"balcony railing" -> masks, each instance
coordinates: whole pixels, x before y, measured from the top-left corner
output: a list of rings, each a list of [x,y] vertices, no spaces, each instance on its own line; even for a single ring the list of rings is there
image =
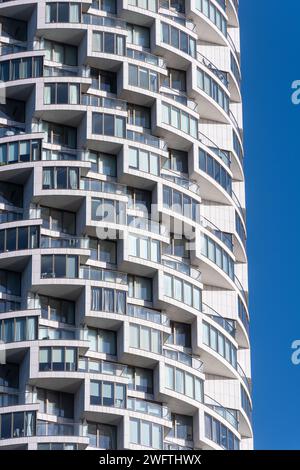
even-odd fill
[[[156,66],[161,68],[166,69],[166,63],[164,58],[155,55],[150,53],[133,49],[129,48],[128,47],[126,51],[127,57],[128,57],[138,61],[144,62],[148,64]]]
[[[99,268],[96,268],[89,266],[80,267],[79,276],[82,279],[99,282],[108,282],[120,284],[127,284],[127,275],[128,274],[112,270],[107,270]]]
[[[239,363],[237,363],[237,370],[240,376],[247,388],[251,396],[252,390],[252,385],[251,381],[246,375],[243,369]]]
[[[164,441],[163,445],[163,449],[166,450],[172,451],[176,450],[183,451],[192,451],[193,449],[192,447],[182,446],[176,443],[168,442],[169,441]]]
[[[157,137],[153,136],[149,134],[140,133],[135,131],[129,130],[127,130],[127,139],[136,142],[153,147],[157,149],[163,150],[167,151],[167,145],[165,141]]]
[[[203,65],[212,72],[213,72],[220,81],[228,88],[229,84],[227,73],[220,70],[208,59],[204,55],[199,52],[198,51],[197,56],[198,62]]]
[[[208,230],[221,240],[232,252],[233,250],[233,245],[232,238],[229,234],[225,233],[222,231],[214,224],[208,219],[205,217],[201,215],[200,218],[200,222],[203,227]]]
[[[231,162],[230,153],[224,151],[218,147],[219,146],[204,134],[201,132],[199,132],[199,141],[204,145],[209,148],[230,168],[231,166]]]
[[[76,328],[65,329],[61,328],[55,328],[40,326],[38,332],[39,332],[38,337],[39,340],[75,340],[88,341],[87,330]]]
[[[219,403],[218,402],[207,395],[205,395],[205,405],[207,406],[218,414],[222,417],[230,424],[236,429],[238,429],[239,424],[238,417],[238,411],[236,410],[230,410],[224,407]]]
[[[165,170],[169,172],[167,173],[161,173],[161,177],[166,180],[176,184],[182,188],[186,190],[188,190],[194,193],[195,194],[200,195],[200,188],[197,182],[195,182],[187,178],[182,177],[175,173],[171,174],[169,174],[173,172],[170,170]]]
[[[42,160],[49,161],[89,161],[88,158],[88,152],[87,152],[83,150],[72,150],[68,149],[62,150],[58,150],[48,149],[43,147],[42,152]]]
[[[175,94],[174,91],[170,87],[169,91],[162,91],[168,88],[164,86],[163,85],[163,89],[160,92],[161,95],[185,106],[189,108],[193,111],[197,111],[198,106],[196,102],[193,100],[188,98],[186,95],[182,94]]]
[[[200,270],[196,268],[195,268],[189,264],[179,260],[177,258],[171,257],[173,256],[163,254],[162,262],[164,266],[168,267],[188,276],[195,280],[201,282],[201,278],[202,274]]]
[[[36,426],[36,436],[47,436],[49,437],[54,436],[84,436],[82,423],[71,423],[69,424],[53,422],[41,421],[37,421]]]
[[[84,249],[88,250],[89,248],[89,239],[87,238],[80,238],[76,237],[66,238],[57,238],[45,236],[42,235],[40,241],[40,248],[46,248],[44,249],[53,248],[65,248]]]
[[[171,419],[171,414],[169,408],[165,406],[136,398],[127,397],[127,409],[131,411],[138,412],[152,416],[169,420]]]
[[[230,34],[227,31],[227,39],[231,47],[235,53],[238,58],[239,58],[239,52],[238,52],[235,44]]]
[[[0,391],[0,408],[3,407],[15,406],[20,405],[28,405],[36,404],[38,403],[33,392],[20,392],[17,390],[15,391],[11,388],[2,387]]]
[[[60,67],[58,66],[53,66],[45,65],[44,63],[44,71],[43,76],[46,77],[73,77],[90,78],[90,72],[89,68],[85,67],[77,67],[65,66],[65,65]]]
[[[241,295],[246,303],[247,305],[248,303],[248,295],[237,276],[235,275],[234,279],[235,283],[239,290]]]
[[[120,19],[108,16],[102,16],[94,15],[86,13],[83,13],[82,18],[82,23],[84,24],[98,26],[102,26],[106,27],[122,29],[126,30],[126,22]]]
[[[202,304],[203,306],[203,313],[208,316],[220,326],[234,338],[235,338],[236,332],[236,321],[226,319],[214,309],[203,302]]]
[[[171,359],[182,364],[184,364],[198,371],[201,371],[203,367],[203,362],[198,358],[190,354],[175,349],[168,345],[166,345],[166,347],[163,351],[163,355],[167,358]]]
[[[243,208],[239,199],[235,192],[232,189],[231,195],[232,199],[236,205],[239,209],[244,220],[245,220],[245,209]]]
[[[148,231],[155,234],[160,235],[167,237],[169,236],[169,231],[167,227],[163,224],[154,220],[146,218],[140,217],[135,217],[127,215],[127,225],[130,229],[130,227],[142,230]]]
[[[128,102],[113,98],[101,97],[100,97],[92,95],[83,94],[81,98],[81,103],[86,106],[90,106],[103,108],[112,109],[123,111],[126,111],[127,107],[127,103]]]
[[[230,118],[233,124],[241,139],[243,142],[243,132],[239,125],[237,120],[235,116],[230,109],[229,114]]]
[[[9,137],[19,135],[23,135],[27,133],[22,129],[18,127],[11,126],[7,126],[5,127],[0,127],[0,138]]]
[[[80,181],[80,189],[87,191],[114,194],[121,195],[125,195],[127,194],[127,190],[126,186],[123,185],[118,183],[98,180],[86,178],[82,178]]]
[[[122,376],[126,377],[127,371],[127,366],[121,364],[100,360],[96,360],[89,358],[85,357],[79,359],[78,366],[78,372],[97,373],[112,376],[116,376],[120,377]]]
[[[167,315],[164,314],[160,312],[140,306],[131,304],[127,304],[127,315],[132,317],[137,318],[158,324],[165,326],[169,326],[170,325],[170,321]]]
[[[176,16],[163,13],[161,13],[161,16],[166,17],[164,18],[169,19],[186,28],[193,32],[196,28],[196,26],[192,21],[188,20],[183,16]],[[169,10],[170,6],[168,1],[160,0],[160,8],[163,8]]]

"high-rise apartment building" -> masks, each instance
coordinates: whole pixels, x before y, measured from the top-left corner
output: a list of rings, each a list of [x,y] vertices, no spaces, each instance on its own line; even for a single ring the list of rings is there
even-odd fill
[[[251,419],[251,386],[242,119],[238,0],[81,0],[67,1],[1,0],[0,5],[0,164],[0,338],[3,363],[0,367],[0,449],[252,449],[253,442]]]

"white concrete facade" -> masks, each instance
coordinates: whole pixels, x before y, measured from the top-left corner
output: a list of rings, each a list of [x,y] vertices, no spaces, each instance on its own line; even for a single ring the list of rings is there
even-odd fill
[[[238,0],[43,0],[3,0],[0,4],[0,88],[6,99],[0,106],[0,337],[6,357],[0,368],[0,449],[94,449],[245,450],[253,448],[245,195]]]

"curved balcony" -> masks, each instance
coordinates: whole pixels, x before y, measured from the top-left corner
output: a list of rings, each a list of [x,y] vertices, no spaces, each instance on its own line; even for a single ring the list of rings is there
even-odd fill
[[[196,75],[194,82],[192,92],[201,112],[201,116],[202,118],[226,124],[232,124],[232,121],[230,117],[230,95],[226,85],[219,78],[216,74],[215,71],[205,67],[198,66],[193,74]]]
[[[215,409],[210,408],[210,412],[204,412],[204,430],[202,438],[203,446],[204,449],[222,450],[229,450],[231,451],[240,449],[241,441],[241,436],[239,433],[231,423],[219,413]]]
[[[228,170],[224,165],[220,163],[216,155],[212,151],[206,152],[200,148],[199,155],[199,169],[195,175],[198,175],[199,180],[199,186],[201,189],[201,195],[205,200],[205,195],[209,195],[209,199],[222,204],[229,205],[234,205],[243,220],[245,218],[245,209],[243,208],[239,198],[236,194],[232,187],[234,182],[231,171]]]
[[[220,45],[227,45],[226,37],[227,35],[227,16],[223,8],[217,0],[208,0],[208,2],[201,0],[190,0],[189,8],[195,22],[199,38],[212,43]]]
[[[139,336],[134,337],[130,334],[128,349],[126,355],[130,354],[132,361],[136,360],[138,364],[140,360],[139,356],[143,355],[144,366],[153,366],[156,362],[160,362],[159,357],[164,358],[164,362],[172,365],[176,364],[178,367],[182,367],[186,370],[193,371],[197,373],[201,373],[203,369],[203,363],[198,357],[171,347],[169,344],[163,344],[162,341],[163,336],[160,330],[148,328],[148,331],[151,332],[152,338],[149,345],[143,344]],[[131,327],[139,329],[139,324],[129,323],[129,332]],[[158,339],[158,343],[155,342],[154,336]]]
[[[204,386],[204,377],[202,373],[193,370],[186,367],[178,367],[175,362],[170,360],[170,362],[166,362],[164,366],[161,366],[159,371],[161,387],[158,395],[164,400],[168,401],[173,408],[180,409],[180,413],[191,415],[201,408],[204,401],[203,384]]]

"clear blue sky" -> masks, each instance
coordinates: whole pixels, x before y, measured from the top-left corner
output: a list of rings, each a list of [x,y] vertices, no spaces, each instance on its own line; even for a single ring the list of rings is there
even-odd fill
[[[248,249],[250,268],[250,303],[252,323],[252,360],[254,387],[254,421],[256,449],[300,449],[300,367],[291,364],[291,344],[294,339],[300,339],[300,236],[299,232],[300,204],[300,107],[291,104],[291,83],[300,78],[300,0],[290,0],[284,3],[258,0],[240,0],[240,16],[242,35],[242,55],[244,111],[248,217]]]

